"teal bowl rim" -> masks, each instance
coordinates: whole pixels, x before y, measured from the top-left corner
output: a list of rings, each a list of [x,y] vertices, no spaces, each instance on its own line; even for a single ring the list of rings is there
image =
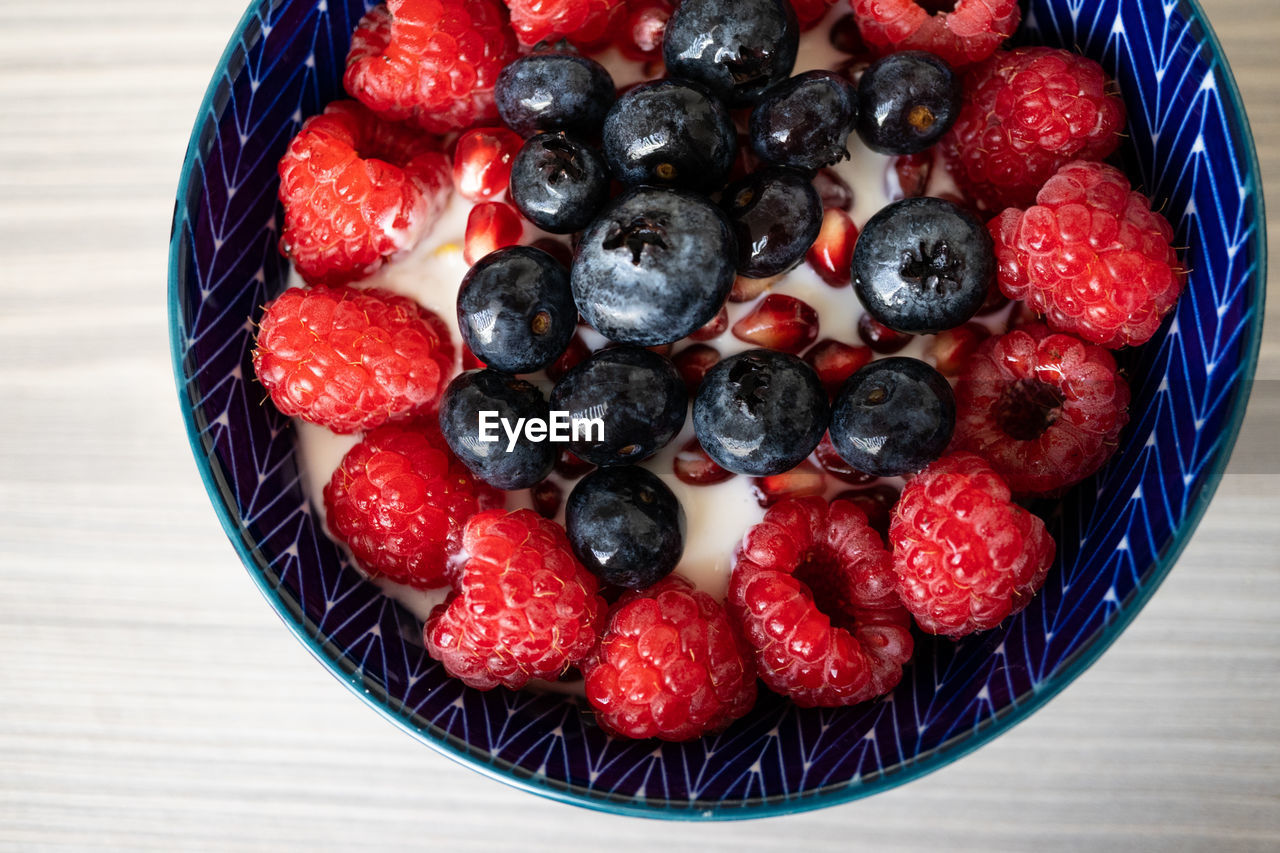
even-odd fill
[[[1198,0],[1177,0],[1198,21],[1227,90],[1235,119],[1232,123],[1253,188],[1258,263],[1251,282],[1255,296],[1237,390],[1222,435],[1230,440],[1223,446],[1182,526],[1158,557],[1148,581],[1136,590],[1132,601],[1091,642],[1034,690],[970,731],[916,759],[858,784],[792,799],[741,806],[722,805],[698,810],[651,806],[586,795],[497,767],[471,751],[456,737],[413,726],[330,656],[331,648],[306,632],[296,615],[277,605],[277,593],[253,567],[257,562],[255,545],[245,539],[233,508],[226,503],[199,436],[193,401],[188,397],[182,346],[183,327],[179,299],[180,207],[176,206],[170,239],[167,296],[171,362],[187,436],[199,473],[223,528],[255,585],[297,640],[345,686],[388,721],[451,760],[492,779],[548,799],[614,815],[672,820],[705,821],[745,820],[796,814],[858,800],[902,785],[952,763],[998,737],[1040,709],[1086,671],[1121,635],[1163,582],[1196,531],[1225,473],[1244,419],[1250,394],[1244,392],[1256,376],[1265,312],[1268,256],[1266,211],[1261,174],[1253,132],[1235,78],[1220,41]],[[187,199],[201,129],[212,110],[221,70],[228,68],[242,33],[261,8],[273,0],[255,0],[246,9],[221,56],[198,111],[182,167],[176,199]]]

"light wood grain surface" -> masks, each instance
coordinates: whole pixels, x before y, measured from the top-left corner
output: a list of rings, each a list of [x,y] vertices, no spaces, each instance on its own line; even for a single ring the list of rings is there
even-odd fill
[[[1276,507],[1280,492],[1280,392],[1259,389],[1239,454],[1188,551],[1150,605],[1104,658],[1050,705],[992,744],[931,776],[875,798],[804,815],[742,824],[690,825],[612,818],[526,795],[453,764],[384,722],[336,682],[288,633],[254,588],[220,529],[188,454],[168,363],[164,302],[166,247],[173,195],[190,125],[217,59],[242,10],[244,0],[71,0],[41,4],[0,0],[0,829],[2,849],[250,849],[611,850],[931,850],[1274,850],[1280,848],[1280,536]],[[1274,0],[1202,0],[1231,57],[1251,115],[1270,195],[1280,210],[1280,102],[1274,81],[1280,10]],[[1280,327],[1274,306],[1259,375],[1280,389]]]

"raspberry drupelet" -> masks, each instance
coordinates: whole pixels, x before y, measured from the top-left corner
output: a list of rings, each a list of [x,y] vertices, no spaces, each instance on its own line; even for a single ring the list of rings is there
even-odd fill
[[[1017,0],[886,0],[851,0],[853,12],[865,43],[881,56],[903,50],[922,50],[937,54],[954,67],[963,67],[987,58],[1016,30],[1021,20],[1021,12]]]
[[[909,616],[900,603],[895,589],[891,556],[859,507],[842,499],[827,503],[821,496],[786,499],[772,507],[761,522],[749,530],[739,546],[728,593],[727,606],[755,652],[756,669],[767,686],[804,707],[853,705],[882,695],[895,687],[913,650]]]
[[[529,47],[543,41],[565,38],[581,48],[600,48],[607,42],[613,28],[625,12],[624,0],[503,0],[510,11],[511,23],[521,44]]]
[[[1007,617],[1023,609],[1043,585],[1055,553],[1055,545],[1042,520],[1012,502],[1009,486],[984,460],[972,453],[953,453],[935,462],[906,484],[891,517],[890,534],[898,594],[922,631],[954,638],[996,627]]]

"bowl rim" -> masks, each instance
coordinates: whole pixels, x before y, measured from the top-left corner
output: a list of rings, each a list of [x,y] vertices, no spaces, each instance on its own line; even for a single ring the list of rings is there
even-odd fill
[[[411,723],[331,656],[332,646],[308,634],[297,615],[278,605],[276,592],[256,566],[254,547],[244,539],[234,508],[228,505],[202,443],[184,366],[180,263],[183,206],[189,194],[202,129],[215,113],[215,102],[223,71],[228,68],[251,22],[279,0],[251,0],[222,52],[198,110],[181,169],[177,191],[168,252],[167,305],[171,365],[188,442],[207,493],[224,530],[252,581],[290,632],[335,678],[390,723],[449,759],[494,780],[552,800],[614,815],[671,820],[704,821],[745,820],[801,813],[854,801],[906,784],[954,762],[991,741],[1035,713],[1077,679],[1107,651],[1150,600],[1193,537],[1223,477],[1239,437],[1258,363],[1265,313],[1268,260],[1266,205],[1254,134],[1234,74],[1223,47],[1199,0],[1176,0],[1178,9],[1198,24],[1229,99],[1228,123],[1251,187],[1257,261],[1250,282],[1255,296],[1245,328],[1248,335],[1230,411],[1223,423],[1223,441],[1197,497],[1170,542],[1158,554],[1148,580],[1135,590],[1129,604],[1087,644],[1064,662],[1056,673],[972,730],[942,744],[923,757],[850,785],[792,798],[751,802],[747,805],[711,804],[683,808],[660,801],[649,803],[597,795],[503,769],[456,745],[453,736],[438,738]]]

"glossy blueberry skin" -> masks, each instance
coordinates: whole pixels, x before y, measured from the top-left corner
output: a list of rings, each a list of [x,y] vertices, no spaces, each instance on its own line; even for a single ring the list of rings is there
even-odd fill
[[[930,365],[914,358],[896,357],[872,362],[851,376],[836,397],[830,425],[830,435],[837,453],[856,470],[880,477],[896,476],[919,471],[942,455],[951,440],[955,425],[956,405],[954,394],[947,380]]]
[[[542,369],[563,354],[576,329],[578,314],[573,300],[567,272],[550,254],[531,247],[510,247],[493,252],[476,263],[463,278],[457,298],[457,313],[460,332],[464,341],[474,354],[490,368],[507,373],[527,373]]]
[[[607,168],[600,154],[594,149],[562,132],[536,134],[527,141],[513,161],[509,187],[511,200],[526,219],[545,231],[556,234],[568,234],[582,230],[590,224],[609,197],[610,180]]]
[[[753,150],[761,159],[774,164],[812,171],[831,165],[848,157],[847,140],[855,130],[858,114],[857,89],[842,75],[827,71],[812,71],[795,76],[769,90],[754,109],[750,117],[749,136]]]
[[[684,425],[688,408],[687,392],[681,376],[669,360],[648,350],[633,346],[620,346],[599,351],[576,366],[563,376],[552,391],[550,405],[553,410],[569,412],[570,418],[600,418],[604,424],[602,440],[571,440],[567,447],[582,459],[599,466],[631,465],[651,456],[671,441]]]
[[[800,263],[820,232],[823,216],[821,198],[806,175],[793,170],[778,168],[767,168],[755,172],[727,187],[722,197],[722,203],[733,227],[738,246],[737,269],[740,274],[752,278],[766,278],[783,273]]]
[[[570,494],[566,504],[565,527],[573,550],[584,566],[606,584],[631,589],[643,589],[659,581],[674,569],[683,553],[685,520],[683,509],[672,491],[655,474],[635,466],[598,469],[581,480]]]
[[[529,442],[521,429],[521,437],[512,451],[507,451],[508,437],[500,424],[496,429],[498,442],[480,442],[479,415],[480,411],[494,411],[514,427],[520,418],[549,420],[549,407],[541,391],[529,382],[492,370],[487,369],[461,373],[446,388],[439,410],[439,426],[451,450],[477,477],[498,488],[508,490],[530,488],[550,473],[558,455],[558,447],[549,441]]]
[[[994,245],[987,228],[970,213],[944,199],[925,197],[906,199],[884,207],[866,225],[856,243],[852,265],[854,291],[868,312],[882,324],[894,330],[914,334],[932,334],[964,324],[982,307],[996,272]]]
[[[723,184],[737,150],[737,135],[731,118],[725,107],[702,86],[684,80],[666,79],[637,86],[618,99],[605,118],[602,139],[605,160],[614,176],[623,183],[682,187],[707,192],[719,189]]]
[[[826,394],[815,371],[796,356],[772,350],[756,349],[734,355],[718,363],[705,376],[694,403],[693,417],[696,436],[709,456],[718,464],[734,473],[762,476],[784,473],[799,464],[815,449],[827,428],[830,412]]]
[[[654,346],[677,341],[711,321],[723,305],[734,283],[737,246],[727,217],[704,197],[684,191],[641,186],[612,201],[582,236],[571,271],[571,286],[579,312],[598,331],[615,342]]]
[[[692,79],[702,83],[733,107],[753,105],[769,87],[786,79],[791,73],[798,53],[799,29],[794,11],[787,0],[684,0],[668,20],[662,50],[669,75]]]
[[[573,53],[553,51],[536,53],[516,59],[504,68],[496,81],[494,93],[499,114],[508,127],[525,137],[540,131],[566,130],[590,136],[598,131],[606,114],[616,99],[615,85],[607,70],[596,61]]]
[[[961,110],[962,90],[960,78],[944,60],[930,53],[919,51],[902,51],[885,57],[871,65],[859,80],[857,128],[860,138],[869,148],[880,153],[901,155],[917,153],[935,144],[954,124]]]

